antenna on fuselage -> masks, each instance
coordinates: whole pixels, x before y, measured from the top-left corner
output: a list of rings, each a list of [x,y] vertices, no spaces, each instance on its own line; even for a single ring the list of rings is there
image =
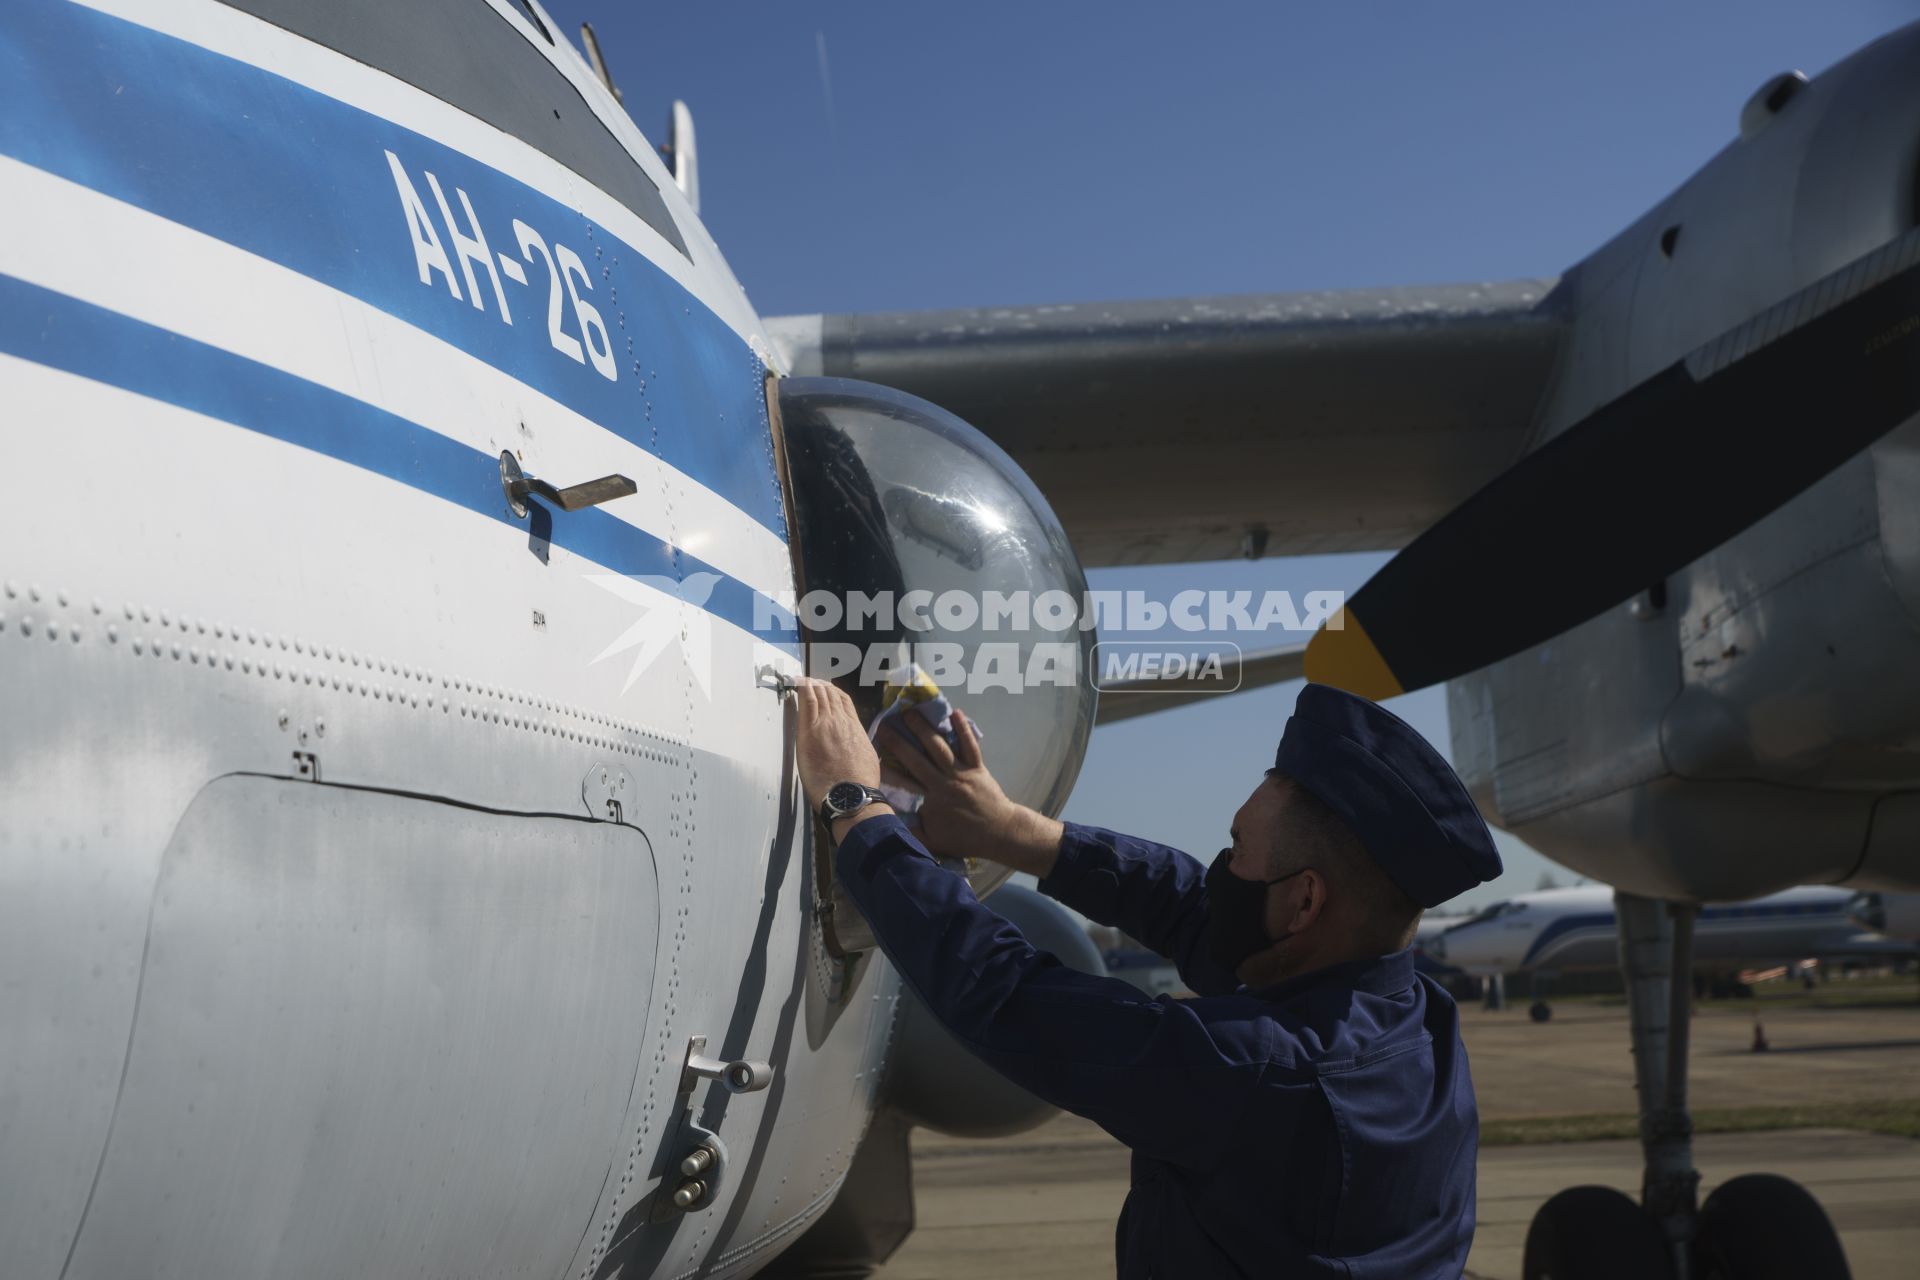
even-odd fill
[[[669,166],[676,183],[684,193],[694,213],[699,213],[698,159],[693,119],[690,110],[684,101],[676,99],[670,109],[666,143],[658,148],[662,158]]]
[[[581,26],[582,41],[592,68],[603,85],[611,94],[617,102],[624,106],[623,94],[613,81],[603,56],[599,41],[590,23],[583,22]]]

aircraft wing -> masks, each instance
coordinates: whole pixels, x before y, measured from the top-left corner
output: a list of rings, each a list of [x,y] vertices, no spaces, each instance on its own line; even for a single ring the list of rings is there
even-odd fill
[[[1551,279],[1506,283],[920,312],[776,317],[765,323],[792,374],[858,377],[919,395],[967,419],[1007,450],[1045,493],[1089,566],[1398,548],[1455,507],[1519,457],[1566,325]]]

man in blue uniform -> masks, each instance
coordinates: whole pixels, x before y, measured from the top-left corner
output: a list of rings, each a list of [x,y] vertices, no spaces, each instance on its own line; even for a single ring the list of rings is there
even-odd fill
[[[1421,911],[1499,873],[1500,862],[1470,796],[1445,761],[1409,726],[1371,702],[1323,685],[1303,690],[1270,770],[1232,820],[1232,842],[1207,869],[1177,850],[1095,828],[1060,823],[1009,801],[984,766],[973,727],[957,712],[951,745],[916,715],[903,718],[916,742],[889,743],[927,798],[917,839],[875,791],[880,764],[849,698],[827,683],[801,685],[798,762],[805,791],[838,842],[836,871],[890,959],[947,1029],[993,1067],[1048,1101],[1095,1121],[1133,1150],[1132,1184],[1116,1235],[1121,1280],[1317,1276],[1411,1280],[1462,1274],[1474,1227],[1477,1111],[1452,999],[1413,969],[1409,946]],[[1123,982],[1070,971],[973,897],[964,878],[938,864],[928,853],[987,857],[1039,876],[1042,891],[1174,959],[1196,999],[1150,999]]]

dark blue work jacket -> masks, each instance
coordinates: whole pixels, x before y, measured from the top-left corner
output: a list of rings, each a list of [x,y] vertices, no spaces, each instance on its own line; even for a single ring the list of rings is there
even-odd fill
[[[1409,951],[1327,968],[1260,991],[1248,991],[1207,959],[1201,936],[1207,912],[1203,866],[1179,850],[1070,823],[1056,867],[1041,889],[1096,921],[1118,927],[1178,964],[1196,999],[1149,998],[1125,982],[1078,973],[1029,945],[1015,927],[976,900],[963,877],[938,865],[898,819],[887,815],[856,824],[836,855],[839,876],[905,980],[952,1033],[989,1064],[1047,1101],[1096,1122],[1133,1150],[1131,1189],[1116,1233],[1120,1280],[1203,1280],[1214,1277],[1362,1277],[1401,1280],[1461,1276],[1474,1229],[1477,1111],[1453,999],[1414,969]]]

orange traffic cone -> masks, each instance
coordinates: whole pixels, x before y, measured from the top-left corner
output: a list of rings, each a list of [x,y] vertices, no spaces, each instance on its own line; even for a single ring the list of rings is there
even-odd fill
[[[1761,1020],[1757,1012],[1754,1021],[1753,1039],[1750,1048],[1751,1052],[1764,1052],[1769,1050],[1770,1046],[1766,1038]]]

